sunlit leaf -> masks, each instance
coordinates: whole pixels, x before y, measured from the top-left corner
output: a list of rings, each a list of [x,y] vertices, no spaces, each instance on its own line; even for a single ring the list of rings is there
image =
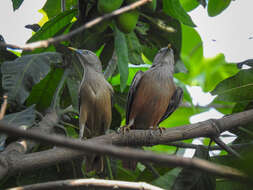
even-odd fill
[[[253,100],[253,69],[248,69],[250,70],[242,70],[240,71],[234,76],[226,79],[217,85],[215,89],[212,92],[212,94],[218,95],[217,99],[219,100],[236,102],[251,101]]]
[[[198,0],[180,0],[180,3],[185,10],[186,11],[188,12],[196,8],[199,4]]]

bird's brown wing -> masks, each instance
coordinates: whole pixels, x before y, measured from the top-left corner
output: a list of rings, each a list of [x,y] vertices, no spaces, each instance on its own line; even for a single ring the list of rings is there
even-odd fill
[[[135,75],[133,80],[132,81],[131,86],[130,86],[127,98],[126,116],[126,124],[130,123],[129,122],[129,118],[131,110],[132,103],[136,92],[139,84],[140,80],[142,77],[144,73],[143,71],[138,71]]]
[[[182,100],[183,96],[183,90],[179,87],[178,86],[174,93],[170,101],[166,111],[162,118],[160,119],[159,123],[160,123],[171,115],[177,108],[180,104]]]

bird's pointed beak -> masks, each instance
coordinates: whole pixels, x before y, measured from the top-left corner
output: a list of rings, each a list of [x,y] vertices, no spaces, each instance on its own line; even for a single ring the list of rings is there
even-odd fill
[[[83,54],[82,53],[79,49],[73,47],[69,47],[67,48],[79,54]]]

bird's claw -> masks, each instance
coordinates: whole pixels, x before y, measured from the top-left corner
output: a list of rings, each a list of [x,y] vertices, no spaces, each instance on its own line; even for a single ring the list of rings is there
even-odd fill
[[[159,130],[160,134],[161,135],[165,129],[164,127],[157,126],[153,127],[155,126],[151,126],[150,129],[153,130]]]
[[[120,133],[125,134],[125,133],[130,131],[131,126],[130,125],[127,125],[123,126],[118,129],[118,133]]]

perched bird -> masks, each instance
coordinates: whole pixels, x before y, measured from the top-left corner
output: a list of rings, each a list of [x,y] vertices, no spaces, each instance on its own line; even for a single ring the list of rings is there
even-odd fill
[[[126,126],[123,127],[123,130],[136,129],[160,129],[158,125],[164,120],[168,117],[174,112],[181,102],[183,95],[183,91],[180,87],[176,87],[173,80],[174,66],[174,55],[172,50],[170,46],[163,48],[159,51],[155,57],[152,65],[150,69],[145,72],[141,71],[137,72],[131,84],[128,94],[126,112]],[[123,162],[123,166],[129,169],[135,169],[136,165],[133,161]]]
[[[88,50],[82,50],[71,48],[69,48],[75,51],[78,58],[83,67],[84,71],[83,77],[79,89],[79,125],[80,129],[79,136],[81,138],[89,138],[102,135],[106,133],[110,126],[111,122],[112,114],[111,110],[112,106],[112,101],[113,89],[103,76],[101,63],[98,57],[92,52]],[[91,155],[86,157],[86,172],[94,171],[98,172],[102,172],[104,168],[104,164],[103,157],[95,155]]]

